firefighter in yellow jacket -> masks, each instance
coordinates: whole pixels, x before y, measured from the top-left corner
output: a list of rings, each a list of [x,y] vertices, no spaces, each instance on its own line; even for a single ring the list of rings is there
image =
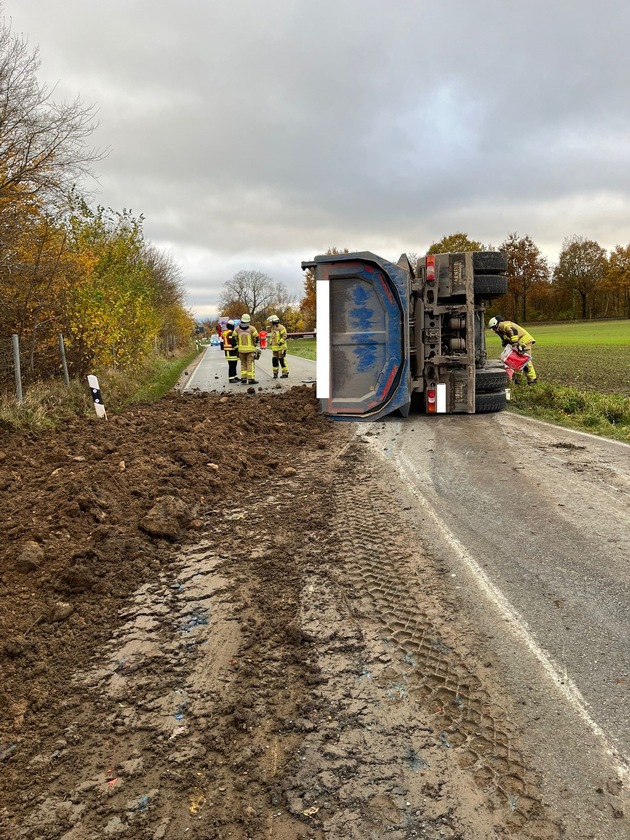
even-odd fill
[[[239,325],[234,332],[236,339],[238,352],[240,363],[240,382],[243,384],[259,384],[255,377],[255,358],[259,352],[257,347],[259,339],[259,333],[251,323],[251,319],[250,314],[246,313],[242,315]]]
[[[495,316],[490,319],[488,326],[501,338],[503,347],[510,345],[514,346],[518,352],[525,353],[532,356],[532,347],[536,342],[529,332],[514,322],[504,319],[500,316]],[[534,384],[537,380],[535,369],[531,359],[523,368],[528,385]]]
[[[280,322],[279,316],[271,315],[268,319],[270,326],[269,339],[272,352],[272,358],[273,378],[278,379],[279,368],[281,371],[281,378],[286,378],[290,375],[286,361],[286,352],[287,330]]]

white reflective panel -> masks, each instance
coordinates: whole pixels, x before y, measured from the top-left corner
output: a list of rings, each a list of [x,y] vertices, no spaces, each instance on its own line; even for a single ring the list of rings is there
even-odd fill
[[[317,281],[316,288],[316,396],[319,399],[328,399],[330,395],[330,280]]]
[[[436,408],[437,413],[446,413],[446,383],[442,383],[437,385],[436,389],[437,391],[437,410]]]

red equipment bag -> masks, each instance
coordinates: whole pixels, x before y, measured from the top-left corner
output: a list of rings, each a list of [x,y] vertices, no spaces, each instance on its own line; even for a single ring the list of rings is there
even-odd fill
[[[506,366],[511,368],[513,370],[520,371],[531,359],[531,355],[519,353],[513,345],[507,345],[502,352],[500,357]]]

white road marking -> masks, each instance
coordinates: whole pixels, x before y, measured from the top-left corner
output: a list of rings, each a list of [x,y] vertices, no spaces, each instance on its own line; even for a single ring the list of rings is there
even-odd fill
[[[526,622],[478,564],[472,555],[450,530],[426,497],[417,488],[422,486],[422,478],[408,457],[399,451],[397,458],[392,459],[397,471],[408,489],[441,532],[447,543],[470,570],[482,592],[496,607],[501,616],[508,624],[517,638],[521,639],[528,649],[542,666],[545,673],[573,709],[600,742],[610,759],[619,778],[625,786],[630,782],[630,758],[620,753],[611,743],[605,733],[592,717],[588,710],[588,705],[575,684],[564,671],[559,668],[545,650],[537,643]],[[381,458],[391,459],[392,453],[388,446],[385,452],[379,446],[370,446]],[[363,430],[359,427],[356,434],[362,434]],[[392,437],[397,436],[395,430]]]
[[[529,650],[539,662],[547,675],[579,716],[602,744],[606,752],[613,761],[618,776],[626,785],[630,780],[630,759],[620,753],[614,748],[601,728],[590,715],[586,702],[574,682],[560,670],[551,658],[537,643],[524,619],[489,578],[470,553],[453,534],[430,503],[416,488],[421,482],[419,474],[407,456],[400,453],[395,463],[396,468],[406,485],[424,509],[428,512],[448,543],[474,575],[480,588],[495,606],[514,632],[526,645]]]
[[[206,356],[211,346],[209,345],[204,352],[203,356],[198,362],[195,367],[191,375],[184,386],[183,391],[187,390],[192,383],[195,376]]]

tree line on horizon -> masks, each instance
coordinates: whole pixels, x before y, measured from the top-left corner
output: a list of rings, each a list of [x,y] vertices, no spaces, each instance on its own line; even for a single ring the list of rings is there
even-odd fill
[[[597,242],[578,236],[570,236],[564,240],[557,264],[551,265],[530,236],[519,237],[517,233],[511,233],[502,244],[496,247],[470,239],[466,233],[456,232],[432,243],[426,254],[459,253],[467,251],[502,251],[507,257],[508,293],[493,301],[493,309],[510,319],[521,322],[589,319],[594,318],[630,318],[630,245],[616,247],[608,254]],[[277,314],[290,332],[312,331],[315,327],[316,313],[316,285],[314,272],[308,268],[305,273],[302,298],[291,298],[284,285],[258,271],[241,271],[224,284],[220,305],[222,315],[237,318],[247,310],[261,325],[271,313]],[[324,253],[331,255],[350,253],[350,249],[331,247]],[[415,268],[421,255],[415,252],[408,252],[410,263]],[[216,320],[208,319],[210,329]]]
[[[557,320],[575,320],[597,318],[630,318],[630,244],[625,246],[617,245],[609,254],[596,241],[574,235],[565,238],[556,264],[552,266],[529,235],[519,237],[517,233],[511,233],[498,248],[472,240],[464,233],[454,233],[431,245],[427,253],[442,253],[475,250],[496,250],[504,253],[507,258],[508,293],[496,300],[494,306],[505,316],[515,320],[530,321]]]
[[[76,376],[110,367],[129,369],[140,365],[158,348],[188,344],[194,328],[194,317],[184,308],[184,294],[179,269],[168,254],[160,251],[144,238],[143,217],[98,206],[94,208],[76,186],[81,179],[91,175],[91,166],[108,153],[87,147],[87,141],[95,128],[95,108],[80,101],[59,104],[52,101],[52,91],[38,83],[39,55],[4,22],[0,23],[0,338],[8,343],[13,333],[19,336],[24,368],[42,378],[59,372],[59,333],[64,336],[69,372]]]

